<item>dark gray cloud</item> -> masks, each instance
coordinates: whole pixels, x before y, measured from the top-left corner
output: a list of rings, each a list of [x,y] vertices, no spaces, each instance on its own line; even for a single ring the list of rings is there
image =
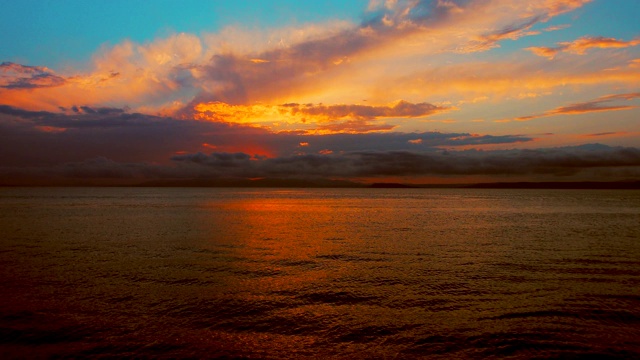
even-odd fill
[[[300,177],[305,176],[328,177],[369,177],[434,175],[439,176],[462,175],[524,175],[547,174],[559,176],[573,175],[585,169],[597,168],[636,167],[640,166],[640,150],[635,148],[610,147],[602,145],[530,150],[482,151],[473,150],[463,151],[440,151],[420,152],[398,151],[374,152],[355,152],[333,155],[308,155],[274,158],[252,159],[245,154],[193,154],[174,157],[173,161],[209,167],[218,175],[245,177]]]
[[[253,156],[243,153],[200,153],[177,155],[172,158],[173,164],[164,165],[132,162],[116,162],[102,157],[81,161],[41,167],[0,167],[0,183],[9,184],[27,180],[43,182],[64,179],[71,183],[73,179],[111,179],[115,184],[124,180],[133,183],[163,179],[238,179],[261,178],[300,179],[339,179],[407,178],[423,176],[457,178],[462,180],[469,176],[483,176],[498,180],[523,175],[534,180],[544,176],[548,179],[577,179],[600,180],[610,180],[616,177],[634,178],[640,175],[640,148],[610,147],[596,144],[574,147],[531,150],[481,151],[442,151],[420,152],[396,151],[376,152],[372,151],[325,155],[311,154],[270,158]]]
[[[324,149],[331,150],[335,152],[350,152],[366,150],[391,151],[426,151],[441,148],[475,145],[504,144],[512,144],[528,142],[534,138],[518,135],[505,135],[501,136],[483,135],[474,135],[467,133],[442,133],[438,132],[404,133],[393,132],[391,133],[349,134],[338,134],[318,136],[308,135],[297,137],[300,141],[309,144],[303,148],[307,153],[316,153]]]

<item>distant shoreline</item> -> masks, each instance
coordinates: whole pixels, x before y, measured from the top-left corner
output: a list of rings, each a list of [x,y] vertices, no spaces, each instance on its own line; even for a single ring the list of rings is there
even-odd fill
[[[484,183],[462,184],[407,184],[385,183],[374,183],[369,187],[376,188],[457,188],[480,189],[640,189],[640,181],[625,181],[623,182],[500,182]]]

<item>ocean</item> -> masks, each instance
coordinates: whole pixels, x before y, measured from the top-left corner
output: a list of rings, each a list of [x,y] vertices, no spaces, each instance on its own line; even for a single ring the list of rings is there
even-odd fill
[[[640,359],[640,190],[380,189],[101,188],[0,188],[0,358],[81,358],[88,357],[323,359],[575,358]]]

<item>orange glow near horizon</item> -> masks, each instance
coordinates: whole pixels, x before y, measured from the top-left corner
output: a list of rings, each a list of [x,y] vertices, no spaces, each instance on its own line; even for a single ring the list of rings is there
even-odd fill
[[[279,105],[256,104],[252,105],[233,105],[218,101],[198,104],[194,106],[193,118],[198,120],[224,122],[265,128],[275,132],[280,131],[303,131],[308,134],[319,135],[341,133],[358,133],[381,132],[392,130],[395,126],[382,122],[383,119],[390,119],[423,118],[432,114],[451,110],[451,107],[441,106],[425,103],[411,103],[401,100],[391,104],[378,106],[374,105],[344,104],[329,105],[319,104],[306,104],[290,103]]]
[[[280,106],[268,105],[232,105],[222,102],[210,102],[198,104],[194,107],[194,113],[193,118],[197,120],[224,122],[264,128],[276,132],[282,130],[301,130],[311,132],[313,125],[324,120],[292,113],[289,110]]]
[[[67,129],[65,128],[49,126],[36,126],[35,128],[40,131],[50,133],[59,133],[67,131]]]
[[[218,146],[205,143],[201,145],[205,153],[216,152],[239,153],[244,153],[253,156],[263,156],[268,158],[272,158],[276,156],[276,154],[273,150],[266,147],[254,144],[222,145]]]

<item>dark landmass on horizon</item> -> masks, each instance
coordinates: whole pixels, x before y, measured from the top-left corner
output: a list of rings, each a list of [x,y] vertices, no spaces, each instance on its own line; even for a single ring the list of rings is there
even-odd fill
[[[0,182],[0,187],[179,187],[246,188],[371,188],[375,189],[394,188],[410,188],[414,189],[425,188],[457,188],[480,189],[640,189],[640,180],[616,181],[578,181],[556,182],[498,182],[476,183],[452,183],[416,184],[381,182],[371,183],[363,183],[346,180],[316,179],[291,179],[266,178],[262,179],[166,179],[135,182],[114,183],[108,179],[95,179],[47,181],[21,183],[17,182]]]
[[[640,181],[599,182],[594,182],[586,181],[584,182],[508,182],[486,183],[482,183],[465,186],[463,187],[472,188],[484,188],[488,189],[492,188],[501,189],[640,189]]]

